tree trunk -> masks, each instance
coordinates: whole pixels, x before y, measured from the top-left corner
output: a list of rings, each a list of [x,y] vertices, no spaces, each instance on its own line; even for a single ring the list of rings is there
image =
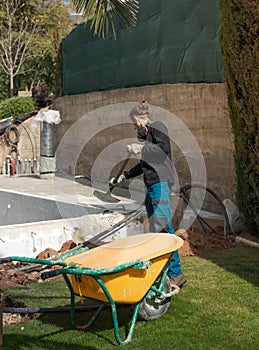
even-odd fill
[[[10,73],[10,82],[9,95],[11,99],[14,95],[14,80],[13,75],[14,74]]]

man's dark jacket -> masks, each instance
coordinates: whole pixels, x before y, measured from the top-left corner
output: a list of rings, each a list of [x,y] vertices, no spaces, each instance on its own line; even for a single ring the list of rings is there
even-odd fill
[[[144,182],[146,186],[149,186],[159,182],[168,182],[169,186],[172,186],[174,182],[174,170],[172,162],[171,153],[170,139],[168,135],[168,131],[166,126],[160,121],[155,121],[147,124],[148,129],[147,136],[145,143],[142,149],[142,154],[141,161],[134,167],[130,170],[124,172],[125,179],[129,179],[135,177],[139,175],[144,174]]]

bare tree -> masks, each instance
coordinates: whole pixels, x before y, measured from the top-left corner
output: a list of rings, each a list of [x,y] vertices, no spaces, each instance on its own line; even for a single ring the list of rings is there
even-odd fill
[[[40,20],[36,18],[33,19],[28,17],[25,12],[22,11],[23,6],[25,6],[25,2],[21,0],[6,0],[1,2],[2,18],[0,26],[0,66],[5,74],[8,75],[10,87],[10,97],[12,97],[14,93],[14,78],[19,74],[24,63],[31,57],[33,40],[39,31],[40,25]]]

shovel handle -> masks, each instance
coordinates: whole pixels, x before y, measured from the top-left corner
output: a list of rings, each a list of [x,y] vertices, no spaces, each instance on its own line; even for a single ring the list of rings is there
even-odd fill
[[[116,176],[115,177],[114,181],[115,183],[117,182],[119,178],[126,166],[129,161],[130,157],[131,158],[130,156],[124,160]]]
[[[125,159],[119,169],[119,170],[114,179],[114,183],[111,185],[110,186],[110,190],[112,190],[117,182],[120,176],[125,168],[131,157],[131,153],[128,157],[128,158]]]

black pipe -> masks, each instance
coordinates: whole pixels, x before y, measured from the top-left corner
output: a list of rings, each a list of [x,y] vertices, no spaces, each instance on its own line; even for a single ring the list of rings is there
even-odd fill
[[[71,308],[70,306],[66,307],[62,307],[44,308],[22,308],[8,307],[4,307],[3,309],[3,313],[9,313],[26,314],[45,313],[63,313],[70,312]],[[96,309],[100,307],[100,305],[90,305],[86,306],[81,306],[75,307],[75,311],[77,312],[81,312],[90,311]]]
[[[196,188],[204,190],[211,194],[216,200],[220,206],[223,212],[225,220],[225,223],[226,235],[230,235],[233,233],[232,232],[229,219],[228,214],[224,205],[217,193],[208,187],[200,184],[194,183],[193,184],[189,184],[182,187],[178,189],[173,192],[175,195],[182,196],[182,197],[186,204],[189,204],[190,208],[193,210],[197,217],[197,218],[203,229],[208,235],[210,235],[205,225],[209,227],[213,232],[219,234],[216,230],[211,227],[198,213],[196,209],[189,202],[189,196],[186,191],[193,189],[191,188]]]
[[[33,116],[37,114],[38,112],[39,111],[35,111],[31,112],[25,113],[15,117],[9,118],[3,121],[0,121],[0,136],[4,134],[7,128],[11,126],[12,122],[14,124],[19,124],[23,122]]]
[[[7,119],[1,122],[0,123],[0,136],[2,136],[5,132],[7,128],[11,126],[11,119]]]
[[[16,122],[19,123],[23,122],[29,118],[37,114],[38,112],[38,110],[35,111],[29,112],[28,112],[18,116],[12,118],[13,123],[15,124]]]

